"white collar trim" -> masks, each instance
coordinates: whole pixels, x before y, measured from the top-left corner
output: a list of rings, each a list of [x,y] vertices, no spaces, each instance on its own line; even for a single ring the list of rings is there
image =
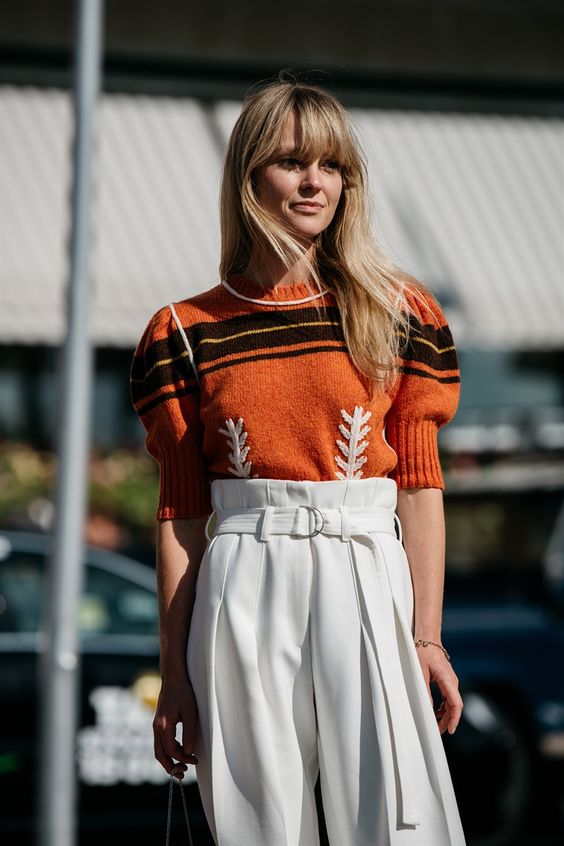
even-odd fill
[[[233,295],[243,300],[256,304],[264,306],[281,305],[296,305],[312,301],[329,293],[327,289],[323,290],[318,293],[304,298],[292,300],[270,300],[266,301],[248,297],[240,293],[227,283],[225,280],[221,280],[221,284]]]

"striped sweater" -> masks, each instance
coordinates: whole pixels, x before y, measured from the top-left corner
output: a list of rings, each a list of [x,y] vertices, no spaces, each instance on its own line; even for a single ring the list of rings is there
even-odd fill
[[[327,305],[326,313],[318,312],[305,284],[266,289],[243,276],[235,276],[207,291],[159,311],[152,317],[135,351],[131,373],[132,402],[147,431],[146,448],[160,466],[160,497],[157,514],[159,520],[200,516],[211,513],[210,484],[216,478],[269,478],[316,481],[389,476],[401,487],[444,487],[437,450],[437,430],[455,414],[459,393],[459,371],[451,334],[436,300],[426,294],[423,302],[407,292],[416,317],[411,317],[410,339],[393,386],[372,400],[369,382],[354,366],[346,346],[336,300],[329,291],[316,301]]]

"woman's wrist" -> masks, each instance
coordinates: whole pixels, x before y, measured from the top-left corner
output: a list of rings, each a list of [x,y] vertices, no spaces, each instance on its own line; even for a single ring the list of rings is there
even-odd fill
[[[163,684],[178,685],[187,684],[189,683],[189,679],[186,666],[166,665],[161,664],[160,671]]]
[[[450,656],[446,649],[443,645],[440,639],[434,640],[422,638],[414,638],[414,643],[416,648],[421,647],[425,648],[430,646],[431,647],[435,647],[442,651],[447,660],[450,662]]]
[[[438,640],[440,643],[441,637],[441,624],[434,621],[425,622],[424,620],[419,620],[413,628],[413,640]]]

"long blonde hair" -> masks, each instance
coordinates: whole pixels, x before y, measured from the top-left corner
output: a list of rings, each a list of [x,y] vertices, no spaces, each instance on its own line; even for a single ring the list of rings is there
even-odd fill
[[[346,113],[339,101],[318,86],[282,79],[248,96],[233,130],[225,154],[220,200],[221,228],[221,251],[220,274],[222,279],[244,271],[253,252],[266,256],[273,252],[289,269],[298,259],[305,263],[318,289],[321,283],[334,294],[341,316],[344,336],[352,359],[358,370],[370,379],[376,389],[388,384],[395,372],[400,348],[400,339],[408,336],[409,310],[405,296],[406,284],[416,288],[420,284],[393,264],[377,245],[369,221],[366,168],[363,154]],[[280,221],[264,209],[257,194],[254,178],[257,169],[269,161],[279,146],[287,118],[292,111],[298,116],[301,129],[301,149],[294,155],[308,162],[327,155],[337,160],[341,166],[343,190],[333,221],[317,238],[312,258],[308,258],[305,248]]]

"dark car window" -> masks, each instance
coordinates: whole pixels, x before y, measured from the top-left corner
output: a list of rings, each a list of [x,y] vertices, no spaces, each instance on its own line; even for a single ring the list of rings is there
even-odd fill
[[[563,500],[563,495],[561,490],[524,493],[483,494],[453,497],[445,501],[445,508],[447,528],[447,561],[450,572],[454,574],[478,575],[497,572],[516,577],[533,572],[541,573],[549,544]]]
[[[17,553],[0,562],[0,632],[36,632],[41,610],[43,560],[42,556],[22,553]]]
[[[85,635],[102,634],[156,634],[158,625],[157,604],[155,593],[137,585],[119,575],[95,566],[89,566],[87,574],[87,584],[82,599],[80,610],[80,630]]]
[[[86,585],[79,608],[79,625],[81,633],[85,636],[101,634],[135,634],[152,635],[157,633],[158,618],[156,596],[154,592],[120,575],[91,564],[87,568]],[[18,552],[14,552],[0,564],[0,632],[37,632],[42,611],[44,561],[43,556]]]

